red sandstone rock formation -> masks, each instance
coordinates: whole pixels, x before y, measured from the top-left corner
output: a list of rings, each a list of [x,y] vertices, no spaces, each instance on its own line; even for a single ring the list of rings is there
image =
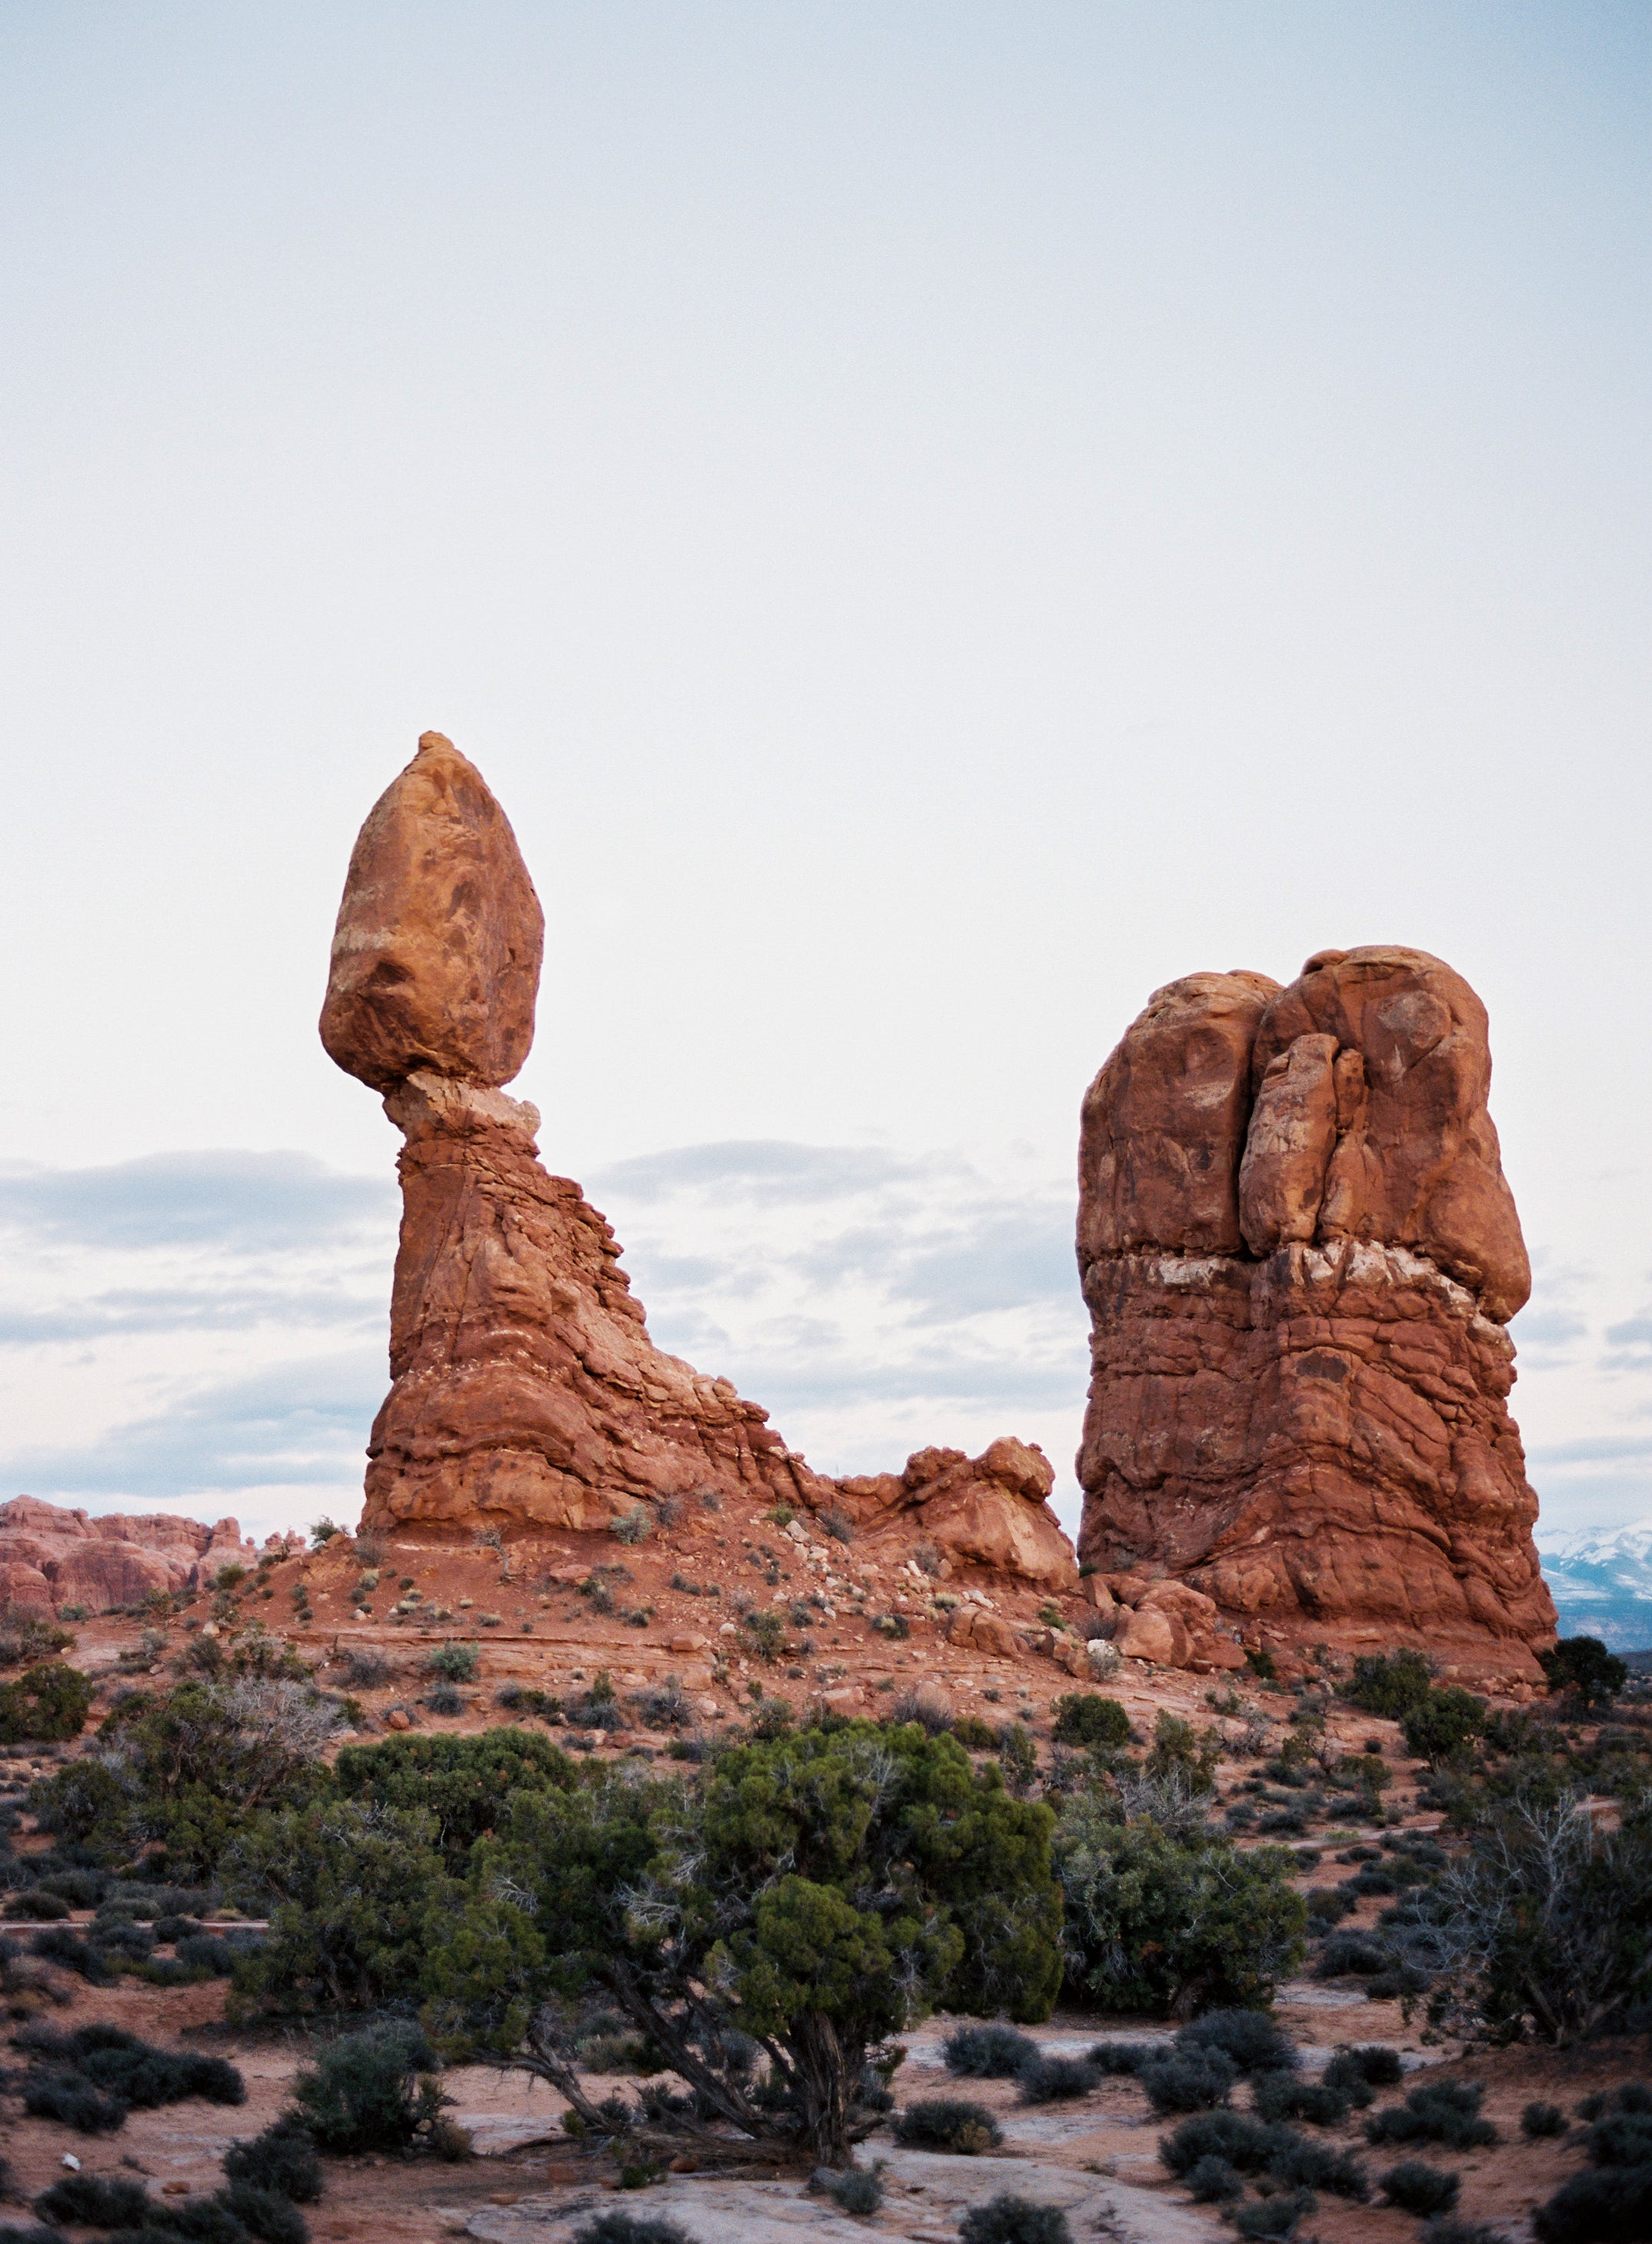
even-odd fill
[[[212,1526],[172,1515],[90,1517],[83,1509],[64,1509],[25,1495],[0,1504],[0,1602],[50,1612],[64,1605],[84,1605],[93,1613],[141,1603],[152,1589],[169,1594],[207,1578],[222,1565],[256,1558],[255,1545],[242,1542],[236,1520],[223,1518]]]
[[[1254,974],[1195,975],[1157,993],[1098,1075],[1083,1104],[1078,1254],[1093,1328],[1093,1376],[1078,1468],[1086,1497],[1080,1554],[1118,1588],[1133,1569],[1135,1617],[1119,1639],[1127,1653],[1154,1574],[1197,1591],[1254,1640],[1368,1651],[1412,1643],[1470,1678],[1538,1680],[1534,1649],[1552,1641],[1555,1618],[1531,1540],[1537,1507],[1506,1400],[1515,1374],[1505,1324],[1527,1298],[1529,1267],[1486,1105],[1491,1068],[1485,1010],[1462,977],[1425,952],[1378,947],[1317,954],[1286,990]]]
[[[391,1310],[391,1389],[371,1432],[363,1525],[457,1542],[490,1525],[510,1538],[606,1528],[639,1506],[733,1494],[817,1511],[836,1505],[874,1527],[893,1518],[968,1563],[1063,1589],[1077,1584],[1076,1561],[1046,1503],[1053,1476],[1039,1452],[1002,1440],[972,1464],[956,1451],[921,1451],[901,1475],[836,1483],[815,1474],[734,1389],[653,1347],[610,1227],[571,1181],[547,1174],[536,1156],[537,1111],[502,1092],[530,1047],[543,918],[509,826],[478,774],[440,734],[425,734],[416,757],[376,805],[353,854],[335,942],[321,1036],[337,1065],[387,1093],[384,1109],[406,1139],[398,1163],[404,1203]]]

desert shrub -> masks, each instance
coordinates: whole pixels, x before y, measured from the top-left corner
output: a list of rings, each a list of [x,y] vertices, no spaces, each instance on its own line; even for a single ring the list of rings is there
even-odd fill
[[[1585,2171],[1571,2177],[1552,2198],[1532,2215],[1532,2226],[1539,2244],[1641,2244],[1652,2231],[1652,2163],[1628,2168]]]
[[[1209,2011],[1178,2032],[1175,2045],[1178,2050],[1219,2049],[1244,2075],[1292,2071],[1298,2060],[1294,2044],[1273,2018],[1257,2010],[1226,2009]]]
[[[1121,1822],[1114,1804],[1083,1792],[1065,1801],[1055,1835],[1054,1859],[1066,1905],[1063,1936],[1071,1984],[1107,2011],[1164,2013],[1189,1995],[1205,2004],[1231,2007],[1263,2004],[1303,1959],[1305,1906],[1292,1881],[1296,1865],[1286,1850],[1264,1846],[1242,1853],[1229,1841],[1197,1826],[1180,1835],[1153,1815]]]
[[[1569,2123],[1564,2112],[1559,2105],[1539,2100],[1527,2103],[1522,2111],[1520,2122],[1522,2134],[1529,2139],[1535,2140],[1562,2136],[1568,2132]]]
[[[1185,2120],[1169,2135],[1160,2139],[1159,2159],[1178,2179],[1188,2175],[1202,2160],[1219,2158],[1241,2173],[1263,2172],[1282,2141],[1283,2130],[1261,2124],[1253,2118],[1226,2109],[1215,2109]]]
[[[951,1734],[967,1751],[984,1752],[992,1749],[997,1742],[997,1732],[978,1714],[967,1713],[955,1719],[951,1726]]]
[[[658,2216],[640,2216],[617,2208],[602,2212],[574,2231],[571,2244],[694,2244],[686,2231],[675,2221]]]
[[[1219,1734],[1212,1728],[1200,1735],[1188,1722],[1161,1708],[1155,1718],[1154,1740],[1143,1764],[1145,1774],[1154,1778],[1178,1774],[1195,1795],[1207,1795],[1215,1790],[1215,1772],[1222,1751]]]
[[[943,2098],[919,2100],[902,2109],[894,2122],[894,2138],[903,2146],[972,2155],[996,2146],[1002,2141],[1002,2129],[986,2107],[969,2100]]]
[[[1265,2199],[1240,2207],[1232,2215],[1234,2227],[1242,2237],[1260,2239],[1285,2239],[1293,2235],[1302,2219],[1316,2208],[1316,2200],[1310,2191],[1281,2192]]]
[[[1086,2055],[1087,2062],[1100,2075],[1107,2077],[1134,2075],[1154,2052],[1154,2045],[1104,2040],[1093,2045]]]
[[[1401,2162],[1381,2177],[1381,2186],[1389,2202],[1400,2209],[1418,2216],[1446,2213],[1455,2206],[1461,2186],[1458,2175],[1415,2160]]]
[[[405,2148],[423,2128],[427,2128],[449,2101],[432,2077],[437,2058],[423,2030],[410,2022],[397,2020],[380,2024],[336,2042],[321,2054],[314,2068],[298,2073],[293,2091],[305,2125],[321,2148],[340,2154]]]
[[[450,1682],[472,1681],[477,1677],[479,1657],[478,1649],[475,1645],[446,1642],[432,1652],[427,1662],[429,1672]]]
[[[225,1935],[195,1932],[177,1938],[174,1951],[177,1961],[188,1970],[220,1977],[231,1977],[238,1963],[256,1954],[264,1945],[263,1936],[254,1931]]]
[[[948,2072],[964,2078],[1011,2078],[1039,2056],[1039,2046],[1032,2038],[1006,2024],[992,2024],[959,2027],[946,2038],[942,2045],[943,2060]]]
[[[309,2132],[295,2114],[287,2114],[252,2138],[232,2144],[222,2158],[223,2169],[228,2181],[281,2196],[298,2204],[315,2203],[323,2193],[322,2173]]]
[[[52,1926],[34,1935],[30,1944],[33,1956],[71,1970],[93,1985],[108,1985],[115,1977],[103,1949],[88,1942],[82,1935],[64,1926]]]
[[[1130,1726],[1127,1713],[1121,1701],[1096,1693],[1065,1693],[1055,1700],[1053,1736],[1059,1744],[1115,1749],[1121,1747],[1129,1741]]]
[[[550,1740],[513,1726],[501,1726],[473,1736],[398,1736],[369,1745],[345,1746],[337,1757],[335,1774],[343,1797],[382,1808],[416,1812],[434,1819],[437,1841],[450,1872],[460,1874],[476,1840],[501,1822],[509,1795],[571,1788],[577,1781],[573,1763]]]
[[[679,1677],[668,1676],[664,1682],[638,1693],[631,1701],[639,1720],[646,1727],[657,1730],[681,1729],[693,1724],[694,1711],[693,1704]]]
[[[1495,2038],[1510,2040],[1527,2030],[1557,2045],[1608,2030],[1652,1994],[1652,1806],[1644,1801],[1625,1804],[1616,1830],[1601,1828],[1580,1799],[1571,1795],[1543,1807],[1517,1800],[1493,1812],[1473,1835],[1466,1855],[1438,1889],[1446,1912],[1458,1984]]]
[[[1652,2116],[1645,2112],[1619,2111],[1596,2120],[1588,2130],[1583,2141],[1591,2163],[1600,2166],[1628,2166],[1652,2164]]]
[[[996,1745],[1005,1782],[1018,1796],[1025,1795],[1036,1779],[1038,1769],[1037,1752],[1033,1739],[1025,1725],[1018,1722],[1001,1726],[997,1733]]]
[[[1019,2074],[1019,2100],[1025,2105],[1037,2105],[1089,2094],[1099,2085],[1100,2074],[1082,2060],[1057,2055],[1041,2056],[1025,2065]]]
[[[64,2175],[35,2200],[33,2209],[44,2220],[106,2229],[141,2225],[152,2207],[146,2187],[139,2183],[82,2172]]]
[[[1652,2112],[1652,2091],[1644,2083],[1631,2081],[1621,2084],[1615,2090],[1593,2092],[1577,2105],[1577,2116],[1587,2121],[1594,2121],[1615,2112]]]
[[[457,1716],[464,1711],[465,1702],[461,1693],[453,1685],[443,1683],[437,1686],[425,1694],[423,1703],[428,1711],[444,1717]]]
[[[1347,2099],[1351,2105],[1361,2107],[1370,2104],[1373,2088],[1398,2085],[1405,2071],[1398,2051],[1379,2044],[1343,2048],[1336,2052],[1321,2077],[1324,2085]]]
[[[1432,1674],[1424,1655],[1413,1650],[1403,1649],[1387,1656],[1363,1656],[1356,1659],[1341,1695],[1364,1712],[1391,1719],[1402,1718],[1427,1696],[1432,1686]]]
[[[1268,2171],[1274,2179],[1287,2186],[1321,2191],[1363,2202],[1370,2194],[1370,2185],[1364,2167],[1350,2151],[1339,2149],[1294,2134],[1281,2141],[1269,2160]]]
[[[1244,2185],[1237,2171],[1222,2157],[1209,2153],[1197,2161],[1183,2178],[1195,2201],[1224,2203],[1242,2196]]]
[[[40,1662],[75,1646],[76,1639],[71,1632],[56,1625],[35,1608],[7,1604],[0,1607],[0,1668]],[[83,1620],[87,1618],[85,1608],[63,1608],[60,1618]]]
[[[1317,2126],[1339,2125],[1349,2114],[1351,2099],[1326,2082],[1306,2082],[1290,2073],[1276,2072],[1259,2075],[1253,2083],[1253,2105],[1260,2117],[1270,2121],[1301,2119]],[[1370,2090],[1364,2090],[1364,2102],[1371,2101]]]
[[[383,1687],[393,1680],[395,1671],[389,1663],[376,1652],[368,1649],[350,1649],[344,1653],[341,1661],[345,1682],[352,1690],[369,1690]]]
[[[71,1914],[70,1903],[48,1889],[37,1889],[12,1895],[5,1905],[3,1914],[7,1918],[18,1921],[58,1922],[68,1919]]]
[[[840,2210],[854,2217],[868,2217],[880,2209],[885,2195],[884,2187],[877,2172],[864,2168],[852,2168],[843,2174],[835,2176],[827,2185],[827,2193]]]
[[[1486,1702],[1459,1686],[1433,1689],[1404,1714],[1402,1726],[1408,1752],[1436,1767],[1453,1757],[1483,1730],[1486,1717]]]
[[[1388,1950],[1374,1935],[1360,1931],[1343,1931],[1331,1934],[1323,1941],[1315,1967],[1317,1976],[1326,1978],[1352,1975],[1368,1977],[1381,1971],[1392,1961]]]
[[[96,1692],[87,1676],[62,1663],[48,1662],[30,1667],[15,1681],[0,1686],[0,1744],[10,1745],[28,1740],[64,1740],[80,1735]]]
[[[1137,2075],[1156,2114],[1203,2111],[1224,2103],[1240,2076],[1238,2068],[1218,2049],[1165,2052],[1142,2063]]]
[[[889,1707],[890,1720],[897,1722],[915,1722],[933,1736],[951,1730],[952,1724],[951,1708],[943,1694],[931,1685],[919,1684],[908,1686],[897,1693]]]
[[[38,2025],[25,2029],[18,2039],[42,2068],[60,2078],[74,2078],[125,2108],[152,2109],[197,2097],[219,2105],[239,2105],[246,2100],[245,2081],[237,2069],[220,2058],[164,2050],[146,2044],[132,2033],[106,2022],[92,2022],[64,2034]]]
[[[960,2244],[1072,2244],[1072,2233],[1065,2213],[1056,2206],[1040,2204],[1010,2193],[1001,2193],[980,2206],[966,2210],[959,2224]]]
[[[1552,1692],[1574,1692],[1587,1710],[1609,1705],[1627,1686],[1629,1672],[1626,1660],[1610,1653],[1600,1639],[1586,1635],[1561,1639],[1552,1649],[1538,1655]]]
[[[615,1539],[626,1545],[635,1545],[650,1536],[653,1524],[653,1517],[646,1506],[640,1503],[610,1522],[610,1531]]]
[[[1330,1928],[1353,1912],[1357,1904],[1352,1896],[1344,1893],[1339,1887],[1316,1889],[1306,1896],[1306,1908],[1310,1930]]]
[[[220,2208],[239,2224],[243,2234],[258,2241],[256,2244],[308,2244],[308,2226],[290,2200],[245,2184],[223,2188],[207,2205]],[[187,2218],[179,2228],[182,2238],[190,2235]],[[175,2215],[163,2214],[163,2221],[173,2220]]]
[[[1403,2103],[1373,2113],[1364,2121],[1364,2133],[1371,2143],[1428,2141],[1460,2150],[1495,2143],[1499,2139],[1495,2126],[1479,2116],[1483,2089],[1479,2083],[1457,2080],[1425,2081],[1412,2088]]]
[[[125,2125],[128,2107],[118,2099],[103,2095],[78,2073],[32,2068],[24,2077],[21,2092],[24,2112],[33,2116],[56,2119],[85,2134],[115,2132]]]

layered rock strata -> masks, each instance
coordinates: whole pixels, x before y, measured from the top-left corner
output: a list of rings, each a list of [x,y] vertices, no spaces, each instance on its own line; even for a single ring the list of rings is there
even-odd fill
[[[1104,1578],[1161,1577],[1199,1592],[1255,1640],[1364,1651],[1412,1643],[1468,1677],[1533,1681],[1555,1620],[1531,1538],[1538,1508],[1508,1405],[1515,1352],[1504,1326],[1529,1293],[1529,1266],[1487,1107],[1491,1068],[1485,1009],[1463,978],[1426,952],[1376,947],[1317,954],[1288,990],[1253,973],[1194,975],[1156,993],[1092,1084],[1084,1105],[1080,1166],[1079,1263],[1092,1321],[1093,1375],[1078,1470],[1086,1493],[1080,1556]]]
[[[153,1591],[167,1595],[196,1585],[231,1562],[249,1563],[258,1556],[255,1544],[242,1540],[236,1520],[227,1517],[212,1525],[171,1515],[90,1517],[84,1510],[63,1508],[25,1495],[0,1504],[0,1604],[49,1612],[63,1605],[83,1605],[91,1613],[139,1605]]]
[[[322,1021],[322,1043],[338,1065],[378,1090],[405,1141],[398,1164],[404,1202],[391,1309],[390,1390],[369,1436],[363,1526],[460,1542],[489,1527],[512,1540],[554,1531],[604,1531],[641,1507],[647,1526],[679,1504],[739,1495],[880,1524],[895,1519],[967,1563],[1062,1589],[1077,1584],[1076,1561],[1046,1501],[1054,1476],[1038,1451],[1002,1441],[973,1463],[954,1451],[921,1451],[901,1474],[836,1482],[813,1472],[726,1379],[709,1378],[653,1345],[610,1227],[572,1181],[548,1174],[537,1158],[538,1112],[501,1089],[520,1068],[531,1044],[544,921],[510,824],[475,768],[442,735],[431,733],[370,814],[351,858]]]

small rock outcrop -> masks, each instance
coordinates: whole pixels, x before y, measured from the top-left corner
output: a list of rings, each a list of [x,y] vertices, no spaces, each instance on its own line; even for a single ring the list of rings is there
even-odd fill
[[[213,1525],[168,1514],[96,1517],[24,1495],[0,1504],[0,1604],[48,1612],[66,1605],[82,1605],[93,1613],[141,1604],[152,1590],[168,1595],[208,1578],[225,1565],[254,1561],[257,1545],[242,1540],[236,1520],[224,1517]]]
[[[1460,976],[1426,952],[1374,947],[1316,954],[1289,989],[1251,973],[1195,974],[1157,992],[1093,1082],[1084,1103],[1080,1161],[1079,1261],[1092,1323],[1093,1375],[1078,1470],[1086,1495],[1080,1554],[1106,1580],[1138,1585],[1121,1651],[1149,1608],[1169,1610],[1153,1578],[1196,1592],[1253,1642],[1366,1650],[1415,1643],[1466,1677],[1534,1682],[1555,1619],[1531,1538],[1537,1510],[1508,1402],[1515,1353],[1504,1327],[1529,1294],[1529,1265],[1487,1106],[1491,1067],[1485,1007]]]
[[[405,1141],[398,1162],[403,1210],[391,1307],[390,1389],[370,1435],[363,1526],[457,1542],[492,1527],[507,1538],[609,1528],[640,1506],[649,1518],[674,1503],[733,1495],[866,1517],[891,1513],[969,1562],[1069,1587],[1078,1579],[1073,1553],[1045,1502],[1053,1477],[1039,1452],[1001,1441],[972,1464],[956,1451],[920,1452],[903,1474],[840,1484],[813,1472],[726,1379],[710,1378],[653,1345],[610,1227],[572,1182],[547,1173],[537,1156],[538,1112],[503,1092],[528,1055],[543,936],[543,916],[508,821],[476,769],[440,734],[431,733],[371,812],[353,854],[335,939],[321,1038],[336,1064],[377,1090]]]

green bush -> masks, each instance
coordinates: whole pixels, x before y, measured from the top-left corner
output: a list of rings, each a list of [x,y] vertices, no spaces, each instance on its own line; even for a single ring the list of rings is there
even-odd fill
[[[476,1735],[398,1736],[373,1745],[346,1745],[337,1755],[335,1778],[345,1799],[430,1816],[445,1865],[453,1876],[462,1873],[476,1840],[500,1826],[507,1799],[519,1793],[570,1789],[578,1781],[574,1765],[550,1740],[513,1726],[501,1726]]]
[[[1277,2193],[1262,2200],[1239,2207],[1232,2215],[1233,2227],[1244,2238],[1282,2240],[1293,2236],[1302,2219],[1316,2208],[1317,2200],[1310,2191]]]
[[[1364,2124],[1367,2139],[1372,2143],[1430,2141],[1460,2149],[1492,2145],[1500,2139],[1495,2126],[1479,2116],[1483,2089],[1479,2083],[1454,2080],[1424,2081],[1412,2090],[1401,2105],[1389,2106],[1370,2116]]]
[[[959,2226],[960,2244],[1072,2244],[1072,2232],[1065,2213],[1056,2206],[1038,2203],[1010,2193],[1001,2193],[980,2206],[965,2211]]]
[[[1237,2171],[1224,2158],[1209,2153],[1200,2159],[1184,2176],[1185,2182],[1195,2201],[1218,2204],[1228,2203],[1243,2195],[1243,2181]]]
[[[1191,1724],[1161,1708],[1155,1720],[1154,1741],[1143,1764],[1146,1774],[1155,1778],[1180,1777],[1193,1795],[1208,1795],[1215,1789],[1215,1771],[1221,1756],[1221,1740],[1213,1729],[1198,1735]]]
[[[1564,2112],[1559,2105],[1540,2100],[1527,2103],[1520,2113],[1521,2133],[1529,2139],[1537,2140],[1564,2136],[1569,2130],[1569,2123]]]
[[[314,2068],[299,2072],[293,2091],[305,2125],[321,2148],[340,2154],[405,2148],[450,2102],[432,2078],[437,2058],[422,2029],[407,2021],[390,2021],[341,2039],[322,2053]]]
[[[1039,2105],[1089,2094],[1097,2087],[1102,2076],[1082,2060],[1059,2055],[1038,2056],[1025,2065],[1019,2073],[1019,2099],[1023,2105]]]
[[[1626,1660],[1609,1653],[1601,1640],[1588,1635],[1561,1639],[1552,1649],[1538,1655],[1552,1693],[1574,1692],[1587,1710],[1610,1705],[1628,1684],[1629,1671]]]
[[[1174,2176],[1184,2179],[1203,2159],[1219,2158],[1241,2173],[1256,2173],[1263,2170],[1281,2143],[1283,2130],[1263,2125],[1249,2116],[1226,2109],[1214,2109],[1186,2120],[1169,2135],[1160,2139],[1159,2159]]]
[[[1066,1907],[1063,1938],[1071,1980],[1106,2011],[1166,2013],[1187,1997],[1203,2004],[1252,2008],[1269,2003],[1277,1984],[1298,1967],[1304,1954],[1305,1905],[1293,1882],[1297,1867],[1288,1850],[1266,1846],[1242,1853],[1227,1838],[1198,1828],[1179,1835],[1149,1816],[1125,1823],[1110,1803],[1086,1792],[1065,1801],[1055,1835],[1054,1859]]]
[[[474,1644],[443,1643],[430,1654],[427,1665],[430,1673],[450,1682],[470,1682],[476,1679],[478,1668],[479,1650]]]
[[[1651,2163],[1628,2168],[1588,2171],[1573,2175],[1554,2197],[1534,2212],[1532,2226],[1539,2244],[1642,2244],[1652,2232],[1652,2166]]]
[[[232,2144],[221,2160],[224,2172],[230,2183],[258,2188],[300,2204],[315,2202],[323,2193],[322,2173],[309,2132],[295,2112],[276,2120],[257,2136]]]
[[[1238,2067],[1221,2051],[1214,2049],[1186,2051],[1167,2051],[1142,2063],[1136,2073],[1156,2115],[1204,2111],[1225,2103],[1240,2076]]]
[[[152,2202],[143,2184],[85,2173],[66,2173],[34,2200],[33,2209],[43,2220],[105,2229],[140,2226],[152,2208]]]
[[[884,2186],[877,2173],[870,2169],[853,2168],[834,2178],[827,2184],[827,2192],[839,2209],[853,2217],[867,2218],[880,2209],[885,2195]]]
[[[1402,1726],[1408,1753],[1435,1766],[1452,1759],[1484,1729],[1486,1718],[1486,1702],[1457,1686],[1432,1690],[1404,1715]]]
[[[1127,1712],[1119,1700],[1096,1693],[1066,1693],[1055,1700],[1053,1735],[1056,1742],[1072,1746],[1092,1747],[1112,1750],[1121,1747],[1129,1741],[1130,1726]]]
[[[694,2244],[686,2231],[676,2222],[662,2217],[640,2216],[617,2208],[604,2211],[575,2230],[571,2244]]]
[[[1357,1657],[1342,1695],[1355,1706],[1373,1715],[1398,1720],[1426,1699],[1432,1686],[1432,1674],[1424,1655],[1412,1649],[1403,1649],[1388,1656],[1372,1655]]]
[[[868,2056],[888,2037],[940,2004],[970,2016],[1046,2017],[1060,1982],[1060,1893],[1049,1868],[1050,1809],[1010,1798],[994,1766],[977,1769],[951,1736],[929,1737],[917,1727],[850,1723],[725,1748],[699,1784],[596,1774],[576,1792],[517,1793],[498,1837],[476,1849],[470,1883],[474,1893],[509,1888],[532,1896],[550,1981],[569,1995],[609,1991],[716,2118],[748,2136],[789,2140],[832,2164],[868,2129],[857,2100]],[[604,2126],[548,2013],[536,2012],[523,2062],[560,2089],[586,2126]],[[476,1968],[457,1948],[431,1965],[446,1995],[461,1997]],[[761,2037],[768,2073],[753,2085],[733,2053]]]
[[[29,1668],[16,1681],[0,1686],[0,1744],[10,1745],[28,1741],[63,1741],[80,1735],[95,1695],[94,1686],[81,1672],[62,1664],[47,1662]]]
[[[1447,2213],[1456,2203],[1461,2185],[1458,2175],[1415,2160],[1404,2161],[1381,2177],[1381,2186],[1390,2203],[1418,2216]]]
[[[1264,2011],[1249,2009],[1209,2010],[1179,2031],[1175,2044],[1179,2052],[1217,2049],[1245,2076],[1291,2072],[1298,2063],[1296,2045],[1276,2020]]]
[[[1039,2046],[1034,2038],[1008,2025],[995,2024],[960,2027],[949,2035],[941,2045],[945,2069],[955,2075],[972,2078],[1012,2078],[1039,2056]]]
[[[900,2111],[893,2127],[895,2140],[904,2146],[952,2153],[976,2154],[1001,2144],[1003,2132],[992,2114],[980,2104],[957,2099],[923,2099]]]

